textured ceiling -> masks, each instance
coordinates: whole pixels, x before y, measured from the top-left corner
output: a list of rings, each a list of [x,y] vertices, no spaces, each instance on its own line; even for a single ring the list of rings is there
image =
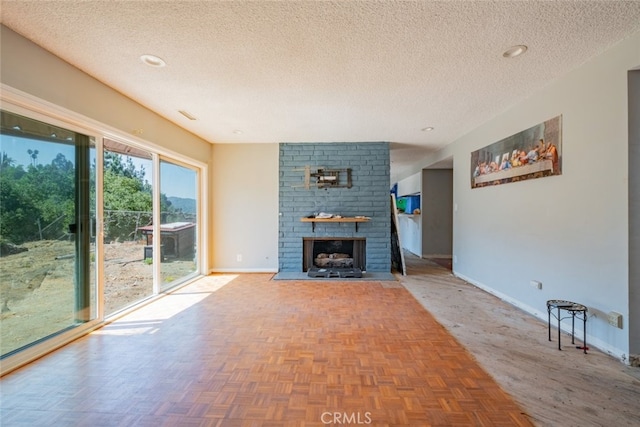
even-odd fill
[[[465,134],[632,33],[640,30],[640,1],[279,1],[1,1],[1,23],[182,127],[211,142],[230,143],[255,142],[323,142],[390,141],[392,145],[392,173],[399,174],[409,164]],[[530,49],[519,58],[505,59],[501,53],[515,44],[526,44]],[[140,61],[142,53],[163,57],[167,64],[165,68],[151,68]],[[177,110],[185,110],[198,120],[188,121]],[[428,126],[436,128],[430,133],[421,130]]]

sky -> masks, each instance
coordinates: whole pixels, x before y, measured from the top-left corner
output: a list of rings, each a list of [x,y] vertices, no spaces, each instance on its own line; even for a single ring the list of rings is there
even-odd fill
[[[56,157],[58,153],[62,153],[69,160],[74,162],[75,153],[74,146],[70,144],[55,143],[15,137],[3,134],[0,137],[0,152],[4,152],[15,161],[14,166],[22,165],[26,168],[31,162],[31,157],[27,150],[38,150],[37,164],[50,164],[52,160]]]

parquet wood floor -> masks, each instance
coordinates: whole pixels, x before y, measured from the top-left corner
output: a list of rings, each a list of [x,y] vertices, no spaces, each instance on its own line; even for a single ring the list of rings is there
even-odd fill
[[[410,426],[531,426],[530,419],[476,362],[473,358],[403,287],[394,282],[272,281],[270,274],[246,274],[235,277],[226,275],[208,276],[140,309],[0,380],[2,399],[0,405],[2,426],[311,426],[338,425]]]

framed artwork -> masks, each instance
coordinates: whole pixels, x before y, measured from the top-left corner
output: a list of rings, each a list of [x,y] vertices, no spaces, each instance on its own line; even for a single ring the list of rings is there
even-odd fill
[[[562,115],[551,119],[503,139],[471,153],[471,188],[476,188],[556,175],[562,175]]]

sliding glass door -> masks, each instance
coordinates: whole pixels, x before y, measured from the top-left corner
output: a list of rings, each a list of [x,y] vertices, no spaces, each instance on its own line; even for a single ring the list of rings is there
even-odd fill
[[[165,160],[160,160],[160,227],[163,261],[160,265],[161,290],[165,290],[197,272],[198,201],[197,171],[182,165]]]
[[[95,181],[95,141],[90,136],[1,110],[0,161],[0,351],[3,358],[31,345],[95,319],[97,315],[95,261]]]
[[[104,295],[105,317],[115,313],[153,295],[152,235],[153,225],[153,167],[152,154],[146,151],[126,144],[104,139],[103,203],[104,207]]]
[[[199,242],[200,170],[144,147],[138,142],[118,141],[66,128],[54,119],[42,121],[1,110],[0,155],[0,354],[5,368],[80,335],[106,318],[171,288],[199,274]]]

